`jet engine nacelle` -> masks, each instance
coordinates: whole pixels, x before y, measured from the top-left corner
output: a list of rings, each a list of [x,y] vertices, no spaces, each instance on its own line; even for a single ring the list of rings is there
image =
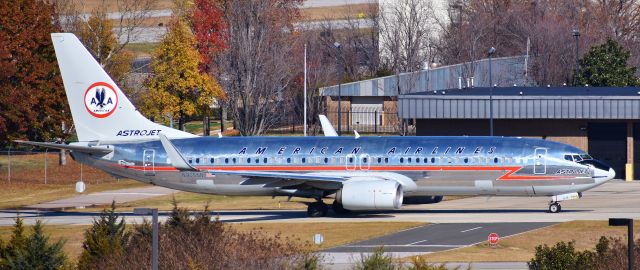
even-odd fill
[[[402,185],[395,181],[391,180],[364,180],[362,181],[348,181],[343,184],[343,188],[339,191],[336,197],[339,203],[341,203],[344,209],[351,210],[388,210],[399,209],[403,202],[403,192]]]

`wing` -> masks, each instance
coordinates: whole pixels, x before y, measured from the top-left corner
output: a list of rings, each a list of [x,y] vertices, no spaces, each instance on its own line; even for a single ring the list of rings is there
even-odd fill
[[[342,182],[348,179],[341,176],[327,175],[312,173],[295,173],[283,172],[261,171],[238,171],[216,170],[205,170],[207,172],[218,175],[234,175],[248,178],[241,184],[246,185],[263,185],[271,187],[289,187],[299,185],[307,185],[324,189],[337,189],[342,186]],[[201,171],[190,165],[173,144],[163,133],[159,134],[160,140],[171,162],[172,166],[181,171]]]

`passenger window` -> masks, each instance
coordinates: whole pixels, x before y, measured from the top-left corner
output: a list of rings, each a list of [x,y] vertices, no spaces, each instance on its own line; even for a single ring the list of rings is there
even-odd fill
[[[251,159],[249,158],[246,159],[247,163],[251,163]]]
[[[228,164],[229,163],[229,159],[227,158],[225,158],[225,164]]]
[[[378,164],[382,163],[382,158],[378,157],[377,160],[377,162]]]
[[[324,163],[327,164],[328,162],[328,158],[325,157],[324,159]]]
[[[412,162],[412,158],[410,156],[408,159],[408,163],[411,163]]]
[[[232,161],[235,165],[237,162],[236,158],[233,158]]]
[[[196,158],[196,164],[199,164],[200,162],[200,158]]]
[[[494,163],[499,163],[499,158],[495,157],[497,158],[494,158]]]
[[[214,164],[215,159],[214,158],[210,158],[210,163],[213,164]]]
[[[434,164],[435,164],[435,159],[433,156],[431,159],[431,163]]]
[[[287,163],[291,163],[291,158],[289,158],[291,157],[287,158]]]
[[[465,157],[464,159],[464,163],[468,163],[469,159]]]
[[[389,162],[389,159],[387,158],[386,157],[384,162],[387,163]]]
[[[192,158],[189,158],[188,161],[189,164],[192,164]]]
[[[267,163],[268,159],[266,158],[264,158],[263,161],[263,163]]]
[[[402,156],[400,159],[400,163],[404,163],[404,159]]]
[[[353,157],[350,157],[349,159],[349,163],[353,163]]]
[[[428,163],[428,158],[424,158],[423,163]]]
[[[303,157],[302,159],[302,163],[306,163],[306,158]]]
[[[420,163],[420,158],[416,158],[415,161],[416,163]]]

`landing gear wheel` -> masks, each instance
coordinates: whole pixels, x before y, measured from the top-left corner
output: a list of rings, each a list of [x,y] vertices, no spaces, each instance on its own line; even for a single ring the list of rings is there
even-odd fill
[[[309,217],[325,217],[328,211],[328,206],[324,203],[320,201],[318,202],[309,203],[307,211]]]
[[[337,214],[346,214],[351,212],[351,211],[344,208],[342,204],[337,202],[338,201],[334,201],[332,205],[332,207],[333,211]]]
[[[549,212],[552,213],[557,213],[561,211],[561,206],[560,204],[556,202],[557,203],[553,203],[549,205]]]

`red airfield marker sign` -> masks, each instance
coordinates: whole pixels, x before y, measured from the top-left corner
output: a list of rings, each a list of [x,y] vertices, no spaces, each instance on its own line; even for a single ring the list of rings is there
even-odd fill
[[[488,235],[488,240],[491,245],[496,245],[498,243],[499,239],[499,237],[497,233],[492,233]]]

